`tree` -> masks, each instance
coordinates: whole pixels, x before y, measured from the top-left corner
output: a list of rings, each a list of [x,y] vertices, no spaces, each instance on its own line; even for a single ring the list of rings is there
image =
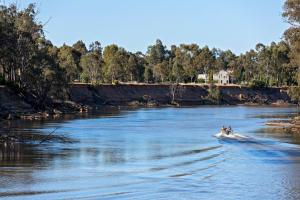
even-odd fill
[[[215,57],[208,47],[206,45],[205,47],[201,49],[199,53],[196,57],[195,59],[195,63],[196,63],[198,67],[197,71],[199,72],[203,72],[207,74],[211,74],[216,70],[215,67]]]
[[[157,39],[156,42],[156,44],[148,47],[147,53],[146,56],[147,61],[151,67],[152,66],[153,66],[160,63],[164,60],[168,58],[168,54],[167,53],[166,48],[163,44],[161,40]]]
[[[101,82],[101,78],[102,73],[101,68],[101,61],[98,56],[91,52],[82,56],[80,63],[80,67],[81,65],[83,72],[82,70],[81,79],[85,82],[89,82],[93,84],[97,84],[97,83]]]
[[[139,65],[134,55],[130,55],[128,60],[128,64],[127,68],[128,70],[129,80],[132,81],[137,80],[137,76]]]
[[[219,70],[225,70],[232,69],[234,67],[234,63],[236,59],[236,58],[235,54],[230,51],[231,50],[223,51],[219,49],[218,48],[215,52],[216,62],[216,68]]]
[[[175,83],[179,83],[183,81],[184,79],[184,70],[181,64],[176,60],[175,59],[172,69],[172,73],[173,79]]]
[[[80,56],[77,54],[76,53],[72,47],[65,45],[64,45],[59,49],[58,56],[58,61],[61,68],[65,70],[67,75],[67,79],[71,82],[75,80],[81,79],[80,78],[81,69],[79,64],[80,60]]]
[[[170,75],[171,69],[169,65],[169,62],[168,61],[164,61],[161,63],[156,64],[153,68],[153,73],[156,81],[159,82],[165,82],[168,78]]]
[[[176,51],[176,56],[177,60],[180,60],[184,70],[184,74],[186,78],[188,78],[190,82],[194,82],[193,81],[197,75],[197,64],[195,61],[195,57],[198,55],[199,51],[199,46],[195,44],[185,45],[187,44],[181,44],[179,50],[180,51]]]
[[[299,26],[300,24],[300,0],[286,0],[284,6],[283,18],[284,16],[290,24],[291,23],[294,26]]]
[[[85,44],[82,40],[77,41],[73,46],[72,46],[74,50],[80,54],[79,56],[85,55],[88,51]]]
[[[34,4],[29,4],[29,6],[23,10],[19,11],[16,6],[12,4],[8,7],[4,6],[0,6],[0,68],[2,69],[5,80],[14,84],[16,84],[22,87],[23,78],[25,74],[27,69],[30,68],[31,63],[38,50],[37,41],[39,38],[43,36],[42,26],[36,22],[36,15],[35,8]]]
[[[292,62],[293,63],[297,64],[298,70],[298,86],[300,83],[300,68],[299,70],[300,64],[300,0],[286,0],[284,6],[283,18],[284,17],[293,26],[284,32],[284,37],[286,41],[289,45],[291,49],[292,52],[290,56],[291,56]]]
[[[258,69],[257,64],[257,56],[256,52],[252,49],[241,56],[240,63],[242,65],[244,72],[244,81],[248,83],[250,83],[252,80],[257,78],[258,72],[257,74]]]
[[[106,80],[112,82],[115,80],[120,80],[125,81],[127,75],[130,76],[128,72],[129,71],[126,71],[128,65],[128,61],[130,56],[126,50],[117,46],[118,45],[110,45],[104,48],[103,57],[105,65],[105,74]]]
[[[145,70],[144,75],[144,79],[146,83],[150,83],[151,82],[154,80],[153,73],[152,69],[150,67],[146,67]]]
[[[171,97],[171,104],[178,106],[179,106],[179,103],[177,102],[176,101],[177,98],[182,98],[182,95],[185,90],[184,86],[181,85],[177,83],[172,83],[174,84],[170,84],[169,89]]]
[[[89,82],[93,84],[97,84],[103,81],[103,70],[102,51],[101,45],[99,42],[95,42],[90,45],[90,47],[89,52],[82,56],[80,61],[80,65],[82,69],[81,79],[85,82]]]

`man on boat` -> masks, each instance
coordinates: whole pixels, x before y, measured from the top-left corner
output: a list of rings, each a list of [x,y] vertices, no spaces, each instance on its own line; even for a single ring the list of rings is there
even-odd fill
[[[232,134],[233,131],[230,125],[227,130],[227,135]]]
[[[227,128],[223,126],[222,125],[221,132],[222,135],[227,134]]]
[[[226,134],[227,135],[232,134],[233,131],[230,125],[228,128],[227,128],[223,126],[222,125],[221,132],[222,134]]]

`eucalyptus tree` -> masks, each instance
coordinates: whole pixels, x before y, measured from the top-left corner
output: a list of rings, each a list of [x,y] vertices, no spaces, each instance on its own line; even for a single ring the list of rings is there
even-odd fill
[[[88,52],[82,56],[81,55],[80,65],[82,69],[81,78],[82,81],[87,82],[94,84],[102,83],[103,79],[103,63],[102,52],[102,48],[100,43],[96,41],[97,42],[95,42],[91,44]]]
[[[290,46],[292,51],[291,55],[292,63],[297,65],[299,69],[300,65],[300,0],[286,0],[284,5],[284,9],[283,16],[291,25],[289,29],[285,31],[284,35],[285,39]],[[300,83],[300,71],[298,68],[298,75],[297,79],[298,81],[298,86]]]
[[[113,82],[114,80],[125,81],[129,80],[130,74],[128,66],[128,62],[130,57],[129,51],[128,53],[124,48],[119,47],[116,45],[110,45],[104,48],[103,56],[105,67],[105,72],[106,80],[109,81]]]
[[[172,66],[170,66],[168,61],[164,60],[163,62],[156,64],[153,68],[153,73],[154,77],[157,82],[164,82],[169,80],[170,74],[172,70]]]
[[[232,51],[228,50],[225,51],[218,49],[215,51],[216,63],[216,68],[219,70],[226,70],[231,69],[233,68],[237,57],[236,56]]]
[[[36,21],[36,13],[34,4],[29,4],[29,6],[23,10],[18,10],[16,5],[13,4],[7,7],[5,6],[0,6],[0,32],[1,36],[0,40],[0,65],[6,80],[22,87],[23,78],[25,73],[26,73],[27,69],[31,67],[31,63],[35,56],[38,51],[37,40],[41,37],[43,37],[42,25]]]
[[[150,83],[153,82],[154,78],[153,74],[153,70],[148,66],[145,67],[144,76],[144,80],[146,83]]]
[[[168,51],[166,50],[166,46],[164,46],[161,40],[157,39],[155,44],[148,47],[146,55],[146,59],[149,65],[152,66],[156,65],[157,64],[161,63],[166,59],[168,58]]]
[[[135,56],[135,55],[132,54],[129,56],[127,68],[127,73],[129,77],[128,77],[131,82],[133,81],[137,81],[138,80],[137,75],[138,77],[139,68],[138,70],[139,66],[139,65]]]
[[[197,70],[200,74],[201,73],[209,74],[210,80],[211,81],[212,81],[212,77],[214,72],[216,72],[216,67],[215,62],[216,64],[216,59],[214,55],[210,49],[206,46],[201,49],[200,50],[199,54],[195,57],[195,62],[197,66]]]
[[[81,40],[77,41],[77,42],[73,44],[72,48],[81,55],[78,56],[80,56],[85,55],[88,51],[86,46],[84,42]]]
[[[80,64],[80,57],[72,47],[65,45],[63,45],[60,49],[59,47],[58,56],[58,61],[61,68],[65,70],[67,75],[67,80],[68,78],[69,82],[74,82],[72,81],[77,80],[80,78],[80,74],[82,70],[80,67],[79,62]]]
[[[190,82],[193,82],[197,76],[198,72],[197,67],[197,63],[195,60],[197,59],[195,59],[199,52],[199,46],[195,44],[185,45],[186,44],[181,44],[180,47],[179,56],[180,54],[181,63],[183,67],[185,76],[189,79]]]

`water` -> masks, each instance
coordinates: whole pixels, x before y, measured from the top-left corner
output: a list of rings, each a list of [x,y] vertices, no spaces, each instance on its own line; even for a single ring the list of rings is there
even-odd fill
[[[300,199],[300,141],[297,137],[280,133],[276,130],[266,128],[265,122],[274,118],[283,118],[295,112],[295,108],[249,107],[197,107],[195,108],[167,108],[128,110],[76,119],[33,124],[19,125],[19,131],[40,131],[46,135],[58,126],[57,133],[73,139],[77,142],[63,144],[54,142],[49,144],[35,145],[27,145],[1,148],[0,157],[0,199],[139,199],[274,199]],[[213,136],[222,125],[231,125],[236,132],[251,137],[249,141],[233,141],[219,140]]]

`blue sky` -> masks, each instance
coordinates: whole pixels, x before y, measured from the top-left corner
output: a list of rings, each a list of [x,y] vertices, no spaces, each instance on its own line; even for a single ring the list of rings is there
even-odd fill
[[[97,40],[104,46],[114,43],[127,49],[134,52],[139,51],[145,52],[148,45],[153,44],[157,38],[161,39],[168,48],[171,44],[192,43],[196,43],[202,46],[206,45],[223,49],[229,49],[238,54],[246,51],[254,47],[259,42],[266,44],[280,40],[284,31],[288,26],[281,17],[282,7],[285,0],[17,0],[19,7],[23,7],[32,2],[36,2],[40,13],[38,16],[39,20],[44,23],[51,19],[45,26],[46,35],[54,44],[59,46],[65,43],[70,45],[81,39],[87,43]],[[5,3],[15,2],[16,0],[5,0]]]

